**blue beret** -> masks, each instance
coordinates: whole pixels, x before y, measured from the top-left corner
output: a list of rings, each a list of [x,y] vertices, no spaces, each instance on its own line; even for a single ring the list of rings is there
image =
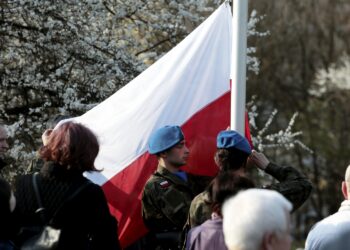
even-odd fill
[[[159,129],[152,133],[148,142],[149,150],[148,150],[150,154],[156,154],[164,151],[172,147],[181,141],[184,140],[184,136],[180,127],[178,126],[166,126]]]
[[[238,132],[231,130],[226,130],[220,132],[217,137],[217,148],[222,148],[226,149],[231,148],[235,148],[242,151],[248,153],[246,154],[251,154],[251,147],[249,143],[245,137],[241,136]]]

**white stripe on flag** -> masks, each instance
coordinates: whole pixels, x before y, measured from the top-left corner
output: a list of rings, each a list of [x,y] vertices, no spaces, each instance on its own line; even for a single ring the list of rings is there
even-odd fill
[[[229,85],[231,57],[231,42],[232,36],[230,7],[224,3],[214,13],[179,44],[159,60],[133,80],[109,98],[91,110],[75,119],[91,128],[98,137],[100,144],[100,151],[95,163],[98,168],[104,168],[101,173],[88,174],[88,177],[96,183],[102,185],[147,151],[147,141],[152,131],[165,125],[181,125],[202,108],[229,91]]]

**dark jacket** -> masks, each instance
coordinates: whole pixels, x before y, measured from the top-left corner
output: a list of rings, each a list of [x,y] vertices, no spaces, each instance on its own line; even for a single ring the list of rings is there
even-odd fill
[[[105,196],[100,186],[91,183],[80,192],[69,202],[65,204],[55,217],[52,223],[53,226],[61,229],[61,236],[59,245],[59,249],[67,250],[72,249],[120,249],[117,234],[117,221],[110,214]],[[46,163],[39,174],[38,183],[40,194],[45,211],[46,218],[52,218],[57,208],[80,186],[84,183],[89,182],[80,172],[73,169],[68,170],[54,163]],[[23,175],[16,178],[15,193],[17,204],[15,212],[18,219],[18,223],[20,227],[40,225],[42,220],[35,212],[38,208],[32,183],[32,175]],[[20,236],[15,243],[20,244],[21,238]]]

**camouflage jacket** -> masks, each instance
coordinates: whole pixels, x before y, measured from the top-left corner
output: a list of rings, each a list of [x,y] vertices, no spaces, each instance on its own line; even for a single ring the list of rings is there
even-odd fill
[[[192,200],[198,193],[202,192],[212,178],[213,177],[199,176],[188,174],[188,181],[186,182],[179,177],[173,174],[165,168],[159,165],[157,171],[150,177],[145,186],[142,197],[142,217],[148,229],[154,232],[177,231],[181,231],[186,222],[190,205]]]
[[[312,189],[312,185],[308,179],[296,169],[290,166],[284,167],[279,166],[271,162],[264,171],[279,181],[279,183],[263,186],[261,187],[268,189],[275,190],[279,192],[285,196],[293,205],[293,212],[298,208],[306,201],[310,194]],[[199,225],[211,217],[210,197],[209,197],[209,192],[205,191],[195,197],[192,202],[190,207],[188,223],[189,223],[191,228]]]

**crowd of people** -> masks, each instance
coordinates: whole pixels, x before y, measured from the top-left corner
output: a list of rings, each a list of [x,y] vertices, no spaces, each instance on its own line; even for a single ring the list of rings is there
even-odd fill
[[[294,167],[283,167],[269,161],[265,155],[252,149],[246,138],[232,130],[221,131],[217,137],[217,148],[214,158],[219,172],[213,177],[194,175],[180,169],[186,165],[190,152],[186,145],[185,136],[179,126],[166,126],[154,131],[149,140],[149,153],[156,156],[158,160],[157,169],[145,184],[142,196],[142,217],[149,232],[136,244],[128,249],[141,249],[170,250],[175,249],[198,250],[214,249],[233,250],[283,250],[291,248],[291,235],[290,214],[301,206],[308,198],[312,189],[310,181]],[[35,230],[47,225],[58,230],[58,239],[54,249],[121,249],[118,238],[118,222],[110,213],[106,198],[100,186],[94,184],[82,175],[87,171],[98,171],[93,165],[99,151],[98,140],[92,131],[83,125],[71,121],[65,122],[54,128],[59,120],[67,118],[63,116],[57,119],[42,135],[43,144],[30,167],[31,174],[17,176],[12,188],[5,179],[0,178],[0,249],[9,250],[22,249],[33,236]],[[309,234],[305,245],[305,249],[347,249],[349,239],[347,235],[350,225],[347,221],[350,205],[348,201],[350,186],[350,166],[346,173],[342,188],[345,200],[337,213],[316,224]],[[272,184],[257,187],[248,170],[253,167],[260,169],[278,181]],[[9,148],[5,128],[0,125],[0,169],[7,164],[1,159]]]

